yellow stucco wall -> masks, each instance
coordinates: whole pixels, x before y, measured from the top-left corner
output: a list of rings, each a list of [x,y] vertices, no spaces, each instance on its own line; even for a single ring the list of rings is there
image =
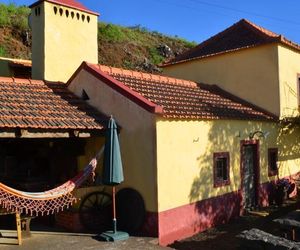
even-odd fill
[[[285,47],[281,45],[278,46],[279,66],[280,92],[281,114],[282,117],[299,115],[298,108],[298,99],[297,97],[299,92],[297,84],[298,84],[298,79],[300,72],[300,53]]]
[[[280,110],[279,105],[279,86],[277,45],[273,44],[238,51],[217,56],[210,57],[177,64],[163,68],[163,73],[170,76],[211,84],[216,84],[227,91],[240,97],[277,115],[279,115]]]
[[[117,188],[130,187],[136,189],[143,196],[147,211],[153,212],[157,212],[156,167],[156,154],[155,119],[154,115],[150,113],[120,94],[85,71],[83,69],[72,82],[68,88],[77,95],[81,96],[83,88],[90,98],[89,103],[96,108],[107,115],[113,115],[121,127],[120,138],[121,153],[122,155],[125,182]]]
[[[93,63],[98,63],[98,46],[97,42],[98,22],[97,16],[44,1],[39,5],[33,8],[32,9],[31,17],[32,21],[32,63],[33,67],[32,72],[33,79],[43,79],[53,81],[61,81],[66,82],[84,60]],[[35,11],[36,8],[40,8],[40,15],[36,16]],[[54,6],[58,9],[57,13],[54,12]],[[69,17],[66,16],[66,11],[69,11]],[[82,15],[85,15],[85,21],[82,20]],[[60,9],[64,10],[61,16],[60,14]],[[75,13],[73,19],[71,13]],[[81,16],[77,20],[77,14]],[[87,20],[88,16],[90,19],[89,23]]]
[[[264,183],[270,180],[268,176],[268,148],[278,147],[279,151],[280,178],[299,172],[300,168],[300,157],[299,142],[300,130],[296,130],[289,134],[281,134],[275,123],[240,121],[219,120],[213,121],[170,121],[158,119],[157,124],[157,162],[158,196],[159,212],[220,195],[239,190],[241,185],[240,173],[240,141],[248,138],[249,133],[257,130],[270,132],[266,139],[260,137],[260,182]],[[230,152],[230,185],[216,188],[213,185],[213,152]]]

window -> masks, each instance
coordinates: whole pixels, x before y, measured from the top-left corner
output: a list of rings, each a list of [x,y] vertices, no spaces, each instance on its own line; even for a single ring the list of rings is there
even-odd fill
[[[40,7],[36,7],[38,8],[35,8],[35,14],[36,16],[40,16],[41,11]]]
[[[229,154],[228,152],[222,152],[218,153],[214,153],[213,157],[214,163],[214,187],[218,187],[231,184],[230,183],[229,172],[230,161]]]
[[[268,170],[269,176],[273,176],[278,174],[278,149],[276,148],[269,148],[268,151]]]

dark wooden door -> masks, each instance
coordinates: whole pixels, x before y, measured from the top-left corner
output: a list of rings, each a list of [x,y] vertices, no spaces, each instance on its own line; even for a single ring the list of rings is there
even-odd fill
[[[257,202],[258,178],[257,154],[257,146],[254,144],[250,144],[246,145],[242,145],[242,186],[244,202],[244,207],[247,209],[251,209],[257,206]]]

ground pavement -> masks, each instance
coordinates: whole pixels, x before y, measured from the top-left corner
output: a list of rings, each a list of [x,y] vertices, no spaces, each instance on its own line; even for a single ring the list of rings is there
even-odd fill
[[[9,250],[33,250],[37,249],[48,250],[110,250],[169,250],[173,248],[161,247],[157,245],[157,240],[153,238],[135,237],[130,237],[127,241],[111,242],[102,242],[97,240],[91,235],[82,234],[54,233],[49,232],[45,233],[39,232],[33,232],[31,237],[23,240],[23,244],[21,246],[15,245],[1,244],[1,242],[5,242],[5,239],[1,238],[0,241],[0,249]]]

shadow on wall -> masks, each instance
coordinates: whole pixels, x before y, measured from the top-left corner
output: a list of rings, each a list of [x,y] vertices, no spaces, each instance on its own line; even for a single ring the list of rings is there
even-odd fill
[[[278,128],[276,124],[272,123],[268,123],[243,121],[219,121],[213,122],[208,134],[206,147],[203,153],[197,158],[199,173],[193,182],[190,190],[189,199],[190,203],[195,203],[195,209],[198,216],[193,225],[195,231],[202,231],[210,227],[228,222],[231,219],[240,215],[242,206],[241,176],[240,149],[241,141],[248,139],[250,133],[257,130],[262,131],[272,131],[270,136],[266,138],[258,137],[254,139],[259,139],[259,181],[260,185],[258,191],[258,203],[263,206],[268,205],[273,186],[269,182],[277,178],[272,177],[270,178],[268,174],[268,148],[279,147],[279,155],[280,178],[290,176],[300,171],[300,126],[295,126],[292,128],[287,129],[281,126]],[[230,152],[230,184],[225,186],[217,187],[214,186],[213,170],[213,152]],[[242,130],[241,134],[236,132]],[[297,172],[297,165],[299,167]]]
[[[241,197],[238,191],[233,190],[238,190],[240,183],[237,174],[239,163],[239,158],[233,152],[234,149],[239,151],[239,142],[240,138],[235,137],[235,132],[239,130],[235,123],[231,123],[230,121],[225,122],[213,122],[208,134],[206,147],[203,154],[197,158],[199,173],[197,177],[193,181],[189,196],[190,203],[194,203],[197,202],[195,208],[198,215],[198,219],[194,224],[194,231],[202,231],[215,225],[225,223],[231,218],[239,215],[239,212],[241,204]],[[229,152],[230,156],[230,185],[218,187],[214,187],[213,166],[213,152]]]
[[[295,118],[288,122],[281,122],[277,139],[277,144],[280,145],[279,150],[279,164],[278,164],[280,176],[277,178],[288,177],[292,177],[296,173],[300,171],[300,123],[299,118]]]

